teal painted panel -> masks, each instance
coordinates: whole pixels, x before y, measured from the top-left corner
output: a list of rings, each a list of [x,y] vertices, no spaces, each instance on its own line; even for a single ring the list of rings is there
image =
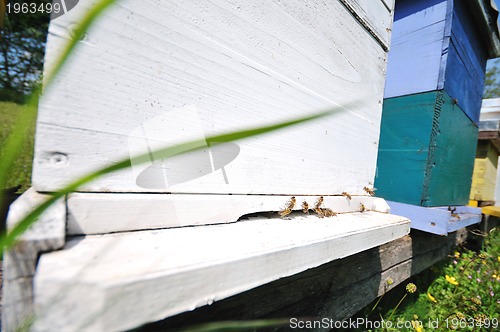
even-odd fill
[[[386,199],[409,204],[420,205],[422,200],[424,179],[427,166],[428,156],[436,98],[436,92],[431,92],[407,96],[385,99],[383,107],[377,169],[375,184],[377,195]]]
[[[427,161],[427,153],[420,153],[416,150],[403,151],[401,150],[379,150],[378,155],[377,172],[375,180],[376,195],[385,199],[415,205],[420,205],[423,192],[423,184]]]
[[[470,190],[478,131],[475,125],[452,99],[443,90],[394,98],[384,100],[375,187],[377,188],[377,195],[386,199],[402,203],[425,206],[462,205],[467,204]]]
[[[446,92],[438,92],[436,101],[434,130],[431,139],[431,146],[429,156],[428,169],[424,186],[423,206],[464,205],[468,203],[477,144],[478,129],[471,120],[451,98]]]

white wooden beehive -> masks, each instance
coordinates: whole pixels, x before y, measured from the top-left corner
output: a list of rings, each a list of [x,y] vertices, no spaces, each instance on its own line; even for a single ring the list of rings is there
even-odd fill
[[[196,194],[197,206],[208,205],[202,210],[207,220],[173,216],[159,225],[141,225],[145,228],[204,223],[233,221],[245,213],[278,209],[288,198],[244,202],[229,218],[213,213],[213,197],[206,198],[206,194],[257,195],[340,195],[343,191],[355,195],[366,195],[362,188],[372,186],[376,163],[386,62],[392,16],[390,1],[345,1],[305,2],[219,1],[207,3],[203,1],[120,1],[87,33],[54,85],[45,93],[40,106],[36,140],[33,185],[38,192],[51,192],[94,169],[108,165],[123,158],[185,140],[197,139],[208,149],[166,160],[156,159],[152,153],[150,163],[131,167],[83,186],[80,190],[87,193],[169,193],[170,210],[184,210],[182,194]],[[338,106],[340,111],[330,117],[259,137],[214,146],[205,138],[213,134],[268,124],[321,111]],[[51,23],[47,45],[46,68],[50,68],[74,29],[76,23],[93,1],[81,1],[76,8]],[[100,231],[86,226],[89,221],[70,211],[70,231],[88,233]],[[142,206],[153,211],[157,202]],[[79,195],[72,198],[76,207]],[[138,228],[130,224],[126,229]]]
[[[386,62],[394,1],[389,0],[269,1],[122,0],[104,14],[86,34],[53,86],[43,93],[37,125],[33,186],[12,208],[9,225],[22,218],[29,206],[82,175],[134,155],[150,151],[149,163],[136,165],[83,186],[38,221],[39,226],[26,236],[27,247],[34,248],[25,259],[32,272],[28,277],[12,262],[25,252],[9,251],[6,267],[10,280],[4,288],[4,330],[14,330],[27,312],[35,313],[34,331],[100,331],[125,330],[168,317],[353,254],[409,234],[409,221],[403,217],[387,214],[389,207],[383,199],[369,196],[363,187],[372,187],[375,172]],[[330,117],[249,139],[227,143],[206,141],[213,134],[269,124],[314,113],[334,107],[341,109]],[[96,1],[86,0],[51,23],[45,67],[50,69],[81,17]],[[311,206],[322,195],[324,207],[340,213],[332,219],[297,213],[288,220],[279,219],[276,213],[293,195],[297,198],[296,210],[305,199]],[[155,148],[197,138],[204,150],[167,160],[154,157]],[[272,211],[275,218],[249,213]],[[27,292],[19,292],[26,278]],[[205,227],[176,227],[213,224]]]

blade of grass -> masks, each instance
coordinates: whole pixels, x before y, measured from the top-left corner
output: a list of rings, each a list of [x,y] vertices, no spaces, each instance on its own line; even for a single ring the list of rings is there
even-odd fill
[[[150,161],[150,153],[148,152],[131,158],[127,158],[107,167],[100,169],[78,179],[57,192],[53,193],[47,200],[38,206],[19,222],[15,226],[11,231],[2,235],[0,239],[0,248],[2,253],[4,249],[13,245],[17,237],[27,230],[46,209],[53,203],[67,194],[73,192],[83,185],[92,181],[104,175],[123,169],[130,167],[132,164],[137,165]],[[345,109],[338,107],[326,111],[303,117],[271,125],[217,135],[207,137],[206,141],[229,142],[267,133],[330,115]],[[196,140],[179,144],[154,151],[153,154],[159,159],[169,158],[180,154],[203,148],[199,146],[199,140]]]
[[[5,187],[7,177],[11,172],[12,165],[19,154],[19,147],[22,147],[29,130],[36,118],[39,97],[43,87],[39,83],[33,90],[27,102],[27,106],[24,112],[20,113],[8,137],[4,143],[0,148],[2,152],[2,158],[0,161],[0,202],[3,198],[3,194],[1,190]],[[82,38],[88,29],[104,11],[118,0],[101,0],[94,5],[85,15],[74,31],[73,38],[69,40],[58,58],[50,70],[46,70],[44,78],[44,89],[47,90],[64,65],[77,44]]]

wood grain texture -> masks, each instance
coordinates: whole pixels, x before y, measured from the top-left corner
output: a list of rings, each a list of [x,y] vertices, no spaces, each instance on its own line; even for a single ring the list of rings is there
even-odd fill
[[[52,251],[62,248],[65,243],[66,207],[64,200],[60,200],[54,204],[24,233],[19,237],[16,244],[4,253],[3,260],[2,315],[2,331],[18,331],[20,327],[32,320],[34,315],[33,298],[33,280],[39,256],[42,252]],[[28,213],[37,205],[47,199],[47,195],[38,194],[33,189],[29,189],[17,200],[10,207],[7,223],[9,230],[13,227]]]
[[[374,212],[344,214],[334,218],[312,220],[305,217],[297,217],[291,220],[282,220],[259,218],[231,224],[88,236],[71,239],[64,250],[41,255],[35,280],[35,303],[37,318],[34,331],[64,330],[68,331],[81,330],[103,331],[128,329],[213,302],[267,283],[373,247],[405,235],[409,232],[409,221],[399,216]]]
[[[476,125],[472,122],[446,92],[437,92],[435,119],[439,121],[438,125],[433,127],[430,150],[432,154],[428,162],[428,170],[424,187],[423,206],[464,205],[468,203],[469,198],[478,132]]]
[[[392,15],[387,15],[387,12],[392,10],[391,4],[383,2],[384,0],[377,1],[369,0],[338,0],[344,4],[349,11],[351,11],[369,32],[382,46],[385,50],[389,50],[392,22]]]
[[[115,194],[75,193],[68,197],[68,212],[67,231],[68,235],[83,234],[98,234],[146,229],[153,229],[215,224],[235,222],[245,215],[260,212],[269,212],[269,215],[279,219],[278,211],[287,206],[291,196],[243,195],[212,195],[138,194]],[[324,196],[324,202],[320,208],[329,208],[336,213],[360,212],[362,203],[365,210],[389,213],[390,209],[384,199],[367,196],[351,196],[351,200],[344,196]],[[309,209],[308,215],[311,220],[318,219],[317,214],[313,210],[318,196],[294,196],[296,200],[293,211],[302,211],[302,202],[307,201]]]
[[[424,0],[416,1],[400,0],[396,6],[391,49],[389,56],[385,97],[388,98],[443,89],[453,98],[457,100],[458,104],[471,120],[477,123],[479,119],[486,64],[491,41],[485,41],[480,31],[484,31],[484,22],[478,22],[466,1],[442,0]]]
[[[396,3],[391,43],[391,49],[388,55],[387,77],[384,97],[389,98],[435,90],[439,89],[439,78],[442,71],[444,72],[446,61],[444,61],[443,47],[445,31],[451,18],[451,12],[452,0],[422,0],[418,1],[408,0],[398,0]]]
[[[191,138],[206,144],[205,137],[212,134],[267,124],[340,105],[347,105],[348,109],[328,118],[272,134],[237,142],[237,158],[219,168],[213,166],[209,150],[171,163],[152,158],[151,163],[119,172],[86,185],[80,190],[94,192],[153,192],[263,194],[340,194],[343,190],[362,195],[362,188],[374,180],[385,66],[385,53],[382,48],[351,14],[337,1],[287,2],[237,1],[140,1],[122,1],[104,15],[79,44],[77,50],[54,85],[42,98],[38,119],[33,184],[37,191],[51,191],[96,168],[109,165],[131,154]],[[93,2],[82,1],[72,11],[52,22],[47,43],[46,67],[50,67],[70,34],[73,23]],[[147,172],[154,180],[138,183],[138,176]],[[380,1],[363,3],[367,6],[379,6]]]
[[[471,14],[470,8],[466,2],[462,1],[454,1],[453,8],[453,16],[451,22],[451,34],[444,37],[449,39],[449,43],[447,49],[448,53],[445,74],[439,86],[444,88],[451,97],[456,99],[459,106],[474,123],[478,123],[480,114],[487,59],[488,59],[488,51],[478,27],[478,23]]]
[[[381,137],[375,185],[378,189],[377,194],[386,199],[403,203],[426,206],[463,205],[468,203],[478,131],[476,126],[444,91],[438,91],[389,99],[385,100],[381,131]]]
[[[380,246],[349,257],[331,262],[290,277],[287,277],[203,307],[145,326],[139,332],[162,331],[169,331],[176,328],[186,328],[197,324],[227,320],[242,320],[276,318],[288,320],[292,317],[301,317],[311,319],[327,318],[340,321],[349,318],[386,291],[391,290],[410,276],[418,273],[447,257],[458,243],[464,243],[466,232],[456,232],[446,237],[433,235],[412,230],[410,235]],[[387,284],[388,276],[395,282],[391,285]],[[286,330],[288,324],[281,329]],[[331,308],[325,312],[325,308]]]

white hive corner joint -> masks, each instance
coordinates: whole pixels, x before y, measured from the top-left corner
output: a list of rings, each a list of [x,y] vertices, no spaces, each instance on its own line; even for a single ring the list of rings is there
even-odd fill
[[[35,307],[37,319],[34,324],[34,331],[111,331],[126,330],[197,308],[287,276],[293,275],[328,262],[345,257],[399,238],[409,233],[409,220],[403,217],[374,211],[344,213],[331,217],[319,218],[315,214],[306,215],[298,210],[285,218],[252,217],[235,223],[81,236],[70,239],[64,249],[41,256],[34,282]]]
[[[14,246],[10,248],[4,253],[3,262],[3,293],[2,316],[2,331],[15,331],[33,317],[33,278],[40,253],[53,251],[62,248],[65,242],[66,206],[64,199],[61,199],[48,208],[29,229],[20,236]],[[30,188],[17,200],[10,206],[7,222],[8,229],[12,229],[16,225],[35,207],[42,203],[50,196],[37,193],[34,189]]]

